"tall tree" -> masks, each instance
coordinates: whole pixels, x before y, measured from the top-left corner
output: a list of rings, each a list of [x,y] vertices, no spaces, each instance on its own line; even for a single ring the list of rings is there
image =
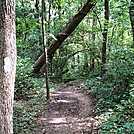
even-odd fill
[[[105,18],[104,23],[104,29],[102,34],[103,36],[102,52],[102,59],[101,72],[102,77],[105,73],[107,71],[105,70],[106,58],[106,54],[108,39],[108,29],[109,15],[109,0],[104,0],[104,12],[105,10],[104,15],[104,20]]]
[[[44,8],[45,4],[44,6],[44,0],[42,0],[42,30],[43,42],[44,54],[45,68],[46,82],[47,98],[48,101],[50,97],[49,89],[48,76],[48,64],[47,55],[46,42],[46,34],[45,30],[44,17]]]
[[[48,53],[48,58],[52,58],[54,55],[56,50],[60,47],[63,42],[75,29],[87,14],[90,10],[95,4],[94,0],[87,0],[86,4],[83,7],[73,18],[67,26],[61,30],[61,32],[56,36],[56,40],[51,44],[53,45],[50,45],[47,51]],[[34,71],[35,73],[39,71],[40,69],[44,64],[44,54],[42,54],[35,63],[33,67],[34,69]]]
[[[133,41],[132,47],[134,47],[134,0],[131,0],[131,3],[129,9],[130,18],[131,24],[132,29]]]
[[[15,0],[0,0],[0,134],[13,134],[13,105],[14,87],[15,76],[16,64],[16,42],[15,23]]]
[[[95,47],[94,49],[95,45],[95,38],[96,34],[95,36],[95,30],[94,30],[97,24],[95,13],[93,14],[92,27],[92,33],[93,31],[92,36],[92,48],[93,46],[91,53],[91,70],[94,71],[95,65]]]

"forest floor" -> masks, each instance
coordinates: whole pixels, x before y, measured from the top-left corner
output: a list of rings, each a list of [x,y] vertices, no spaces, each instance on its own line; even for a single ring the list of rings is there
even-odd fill
[[[91,133],[97,134],[98,132],[98,124],[96,124],[96,122],[94,118],[94,112],[97,102],[95,95],[87,93],[86,90],[82,90],[81,91],[80,86],[83,82],[81,81],[77,81],[73,86],[71,85],[66,86],[68,87],[63,87],[59,89],[51,94],[51,99],[49,102],[45,107],[44,111],[40,117],[39,117],[37,122],[39,130],[35,133],[38,134],[93,134]]]

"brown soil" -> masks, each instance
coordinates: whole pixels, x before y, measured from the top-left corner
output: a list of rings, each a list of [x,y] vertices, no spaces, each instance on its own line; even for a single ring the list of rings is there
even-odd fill
[[[80,90],[81,81],[79,81],[73,86],[69,86],[59,89],[51,95],[51,100],[45,108],[45,109],[42,115],[38,120],[38,122],[40,133],[39,131],[35,134],[93,134],[91,133],[97,134],[97,126],[96,126],[93,118],[94,114],[94,110],[97,102],[97,100],[94,96],[90,95],[87,95],[86,91]]]

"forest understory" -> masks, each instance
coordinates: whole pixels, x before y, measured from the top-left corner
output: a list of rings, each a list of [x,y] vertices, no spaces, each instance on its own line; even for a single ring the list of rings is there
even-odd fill
[[[86,80],[77,80],[57,85],[54,82],[51,88],[51,98],[48,103],[44,95],[44,87],[37,87],[24,93],[22,97],[18,96],[21,99],[15,100],[14,107],[14,134],[107,134],[132,134],[134,130],[133,125],[133,104],[128,104],[122,108],[117,100],[116,95],[113,91],[107,89],[101,90],[102,85],[95,79]],[[44,81],[41,77],[40,80],[34,81],[40,85],[44,86]],[[95,88],[99,88],[99,91],[95,92]],[[123,109],[129,109],[124,111]]]
[[[0,134],[134,134],[134,0],[49,0],[0,0]]]
[[[134,134],[134,53],[134,0],[111,1],[107,0],[101,0],[97,1],[91,0],[49,0],[43,1],[37,0],[33,1],[25,0],[18,0],[16,3],[16,36],[17,56],[16,77],[14,93],[14,114],[13,118],[14,124],[14,134],[96,134]],[[46,81],[48,80],[50,92],[50,101],[47,103],[46,94],[47,87]],[[48,76],[46,80],[44,76]]]

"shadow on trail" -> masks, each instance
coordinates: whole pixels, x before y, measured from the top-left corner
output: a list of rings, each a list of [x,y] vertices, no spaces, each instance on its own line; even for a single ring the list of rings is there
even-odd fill
[[[92,121],[93,112],[96,102],[96,98],[89,98],[89,96],[82,91],[78,89],[78,88],[81,83],[77,83],[75,86],[71,86],[64,88],[60,89],[56,92],[52,94],[52,98],[48,105],[45,108],[43,113],[41,117],[39,118],[38,123],[40,129],[40,133],[38,130],[38,134],[90,134],[93,132],[97,134],[97,128],[93,127],[94,121],[93,119]]]

